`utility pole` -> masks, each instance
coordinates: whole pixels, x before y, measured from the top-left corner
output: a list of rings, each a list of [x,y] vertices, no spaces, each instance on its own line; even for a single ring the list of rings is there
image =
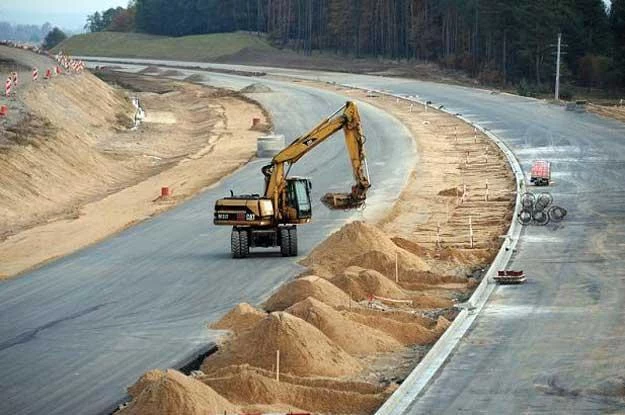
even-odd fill
[[[560,68],[561,46],[561,40],[562,34],[558,32],[557,54],[556,72],[555,91],[555,100],[558,101],[559,99],[560,76]]]

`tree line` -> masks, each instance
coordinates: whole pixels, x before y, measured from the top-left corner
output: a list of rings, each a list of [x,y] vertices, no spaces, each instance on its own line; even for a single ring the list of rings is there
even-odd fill
[[[355,57],[379,57],[437,62],[446,67],[464,70],[486,82],[504,84],[513,82],[540,85],[552,82],[555,62],[555,46],[559,32],[563,38],[563,73],[565,80],[589,87],[606,87],[625,86],[625,0],[612,0],[609,10],[603,0],[193,0],[135,0],[124,10],[125,16],[132,16],[132,30],[159,35],[178,36],[242,30],[265,33],[276,46],[293,48],[307,54],[315,50],[324,50]],[[115,30],[111,19],[108,27],[99,30]]]

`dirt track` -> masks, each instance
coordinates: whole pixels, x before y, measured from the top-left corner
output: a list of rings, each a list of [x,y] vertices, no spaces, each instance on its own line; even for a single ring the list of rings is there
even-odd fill
[[[252,117],[259,117],[267,124],[266,116],[260,107],[250,100],[228,92],[186,83],[148,79],[140,82],[142,88],[159,92],[137,93],[148,113],[145,121],[136,132],[129,129],[134,111],[123,90],[115,90],[88,73],[58,77],[49,82],[26,85],[11,105],[23,116],[5,120],[1,130],[4,143],[0,157],[1,184],[0,219],[0,278],[6,278],[56,257],[62,256],[95,242],[130,225],[167,209],[210,185],[248,161],[255,153],[255,139],[260,132],[249,130]],[[158,199],[162,185],[170,187],[174,195],[164,200]]]

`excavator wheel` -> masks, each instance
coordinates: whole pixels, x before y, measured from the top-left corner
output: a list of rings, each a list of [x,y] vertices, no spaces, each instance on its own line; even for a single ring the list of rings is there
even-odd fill
[[[297,232],[297,228],[295,227],[291,227],[293,228],[289,228],[289,250],[290,256],[297,256],[298,254],[298,245]]]
[[[233,258],[246,258],[249,254],[249,247],[248,232],[244,230],[233,228],[231,235],[231,249]]]
[[[291,228],[284,227],[282,228],[281,228],[279,232],[280,236],[280,248],[281,254],[283,257],[290,256],[290,234],[289,229]]]
[[[280,247],[282,256],[297,256],[298,252],[297,232],[297,228],[294,226],[287,227],[282,227],[280,230]]]

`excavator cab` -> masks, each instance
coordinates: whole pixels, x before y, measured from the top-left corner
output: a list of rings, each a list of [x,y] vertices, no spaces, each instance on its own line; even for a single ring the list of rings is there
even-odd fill
[[[310,221],[312,214],[311,193],[312,185],[310,179],[298,177],[290,177],[286,179],[287,216],[286,220],[291,223],[306,223]]]

